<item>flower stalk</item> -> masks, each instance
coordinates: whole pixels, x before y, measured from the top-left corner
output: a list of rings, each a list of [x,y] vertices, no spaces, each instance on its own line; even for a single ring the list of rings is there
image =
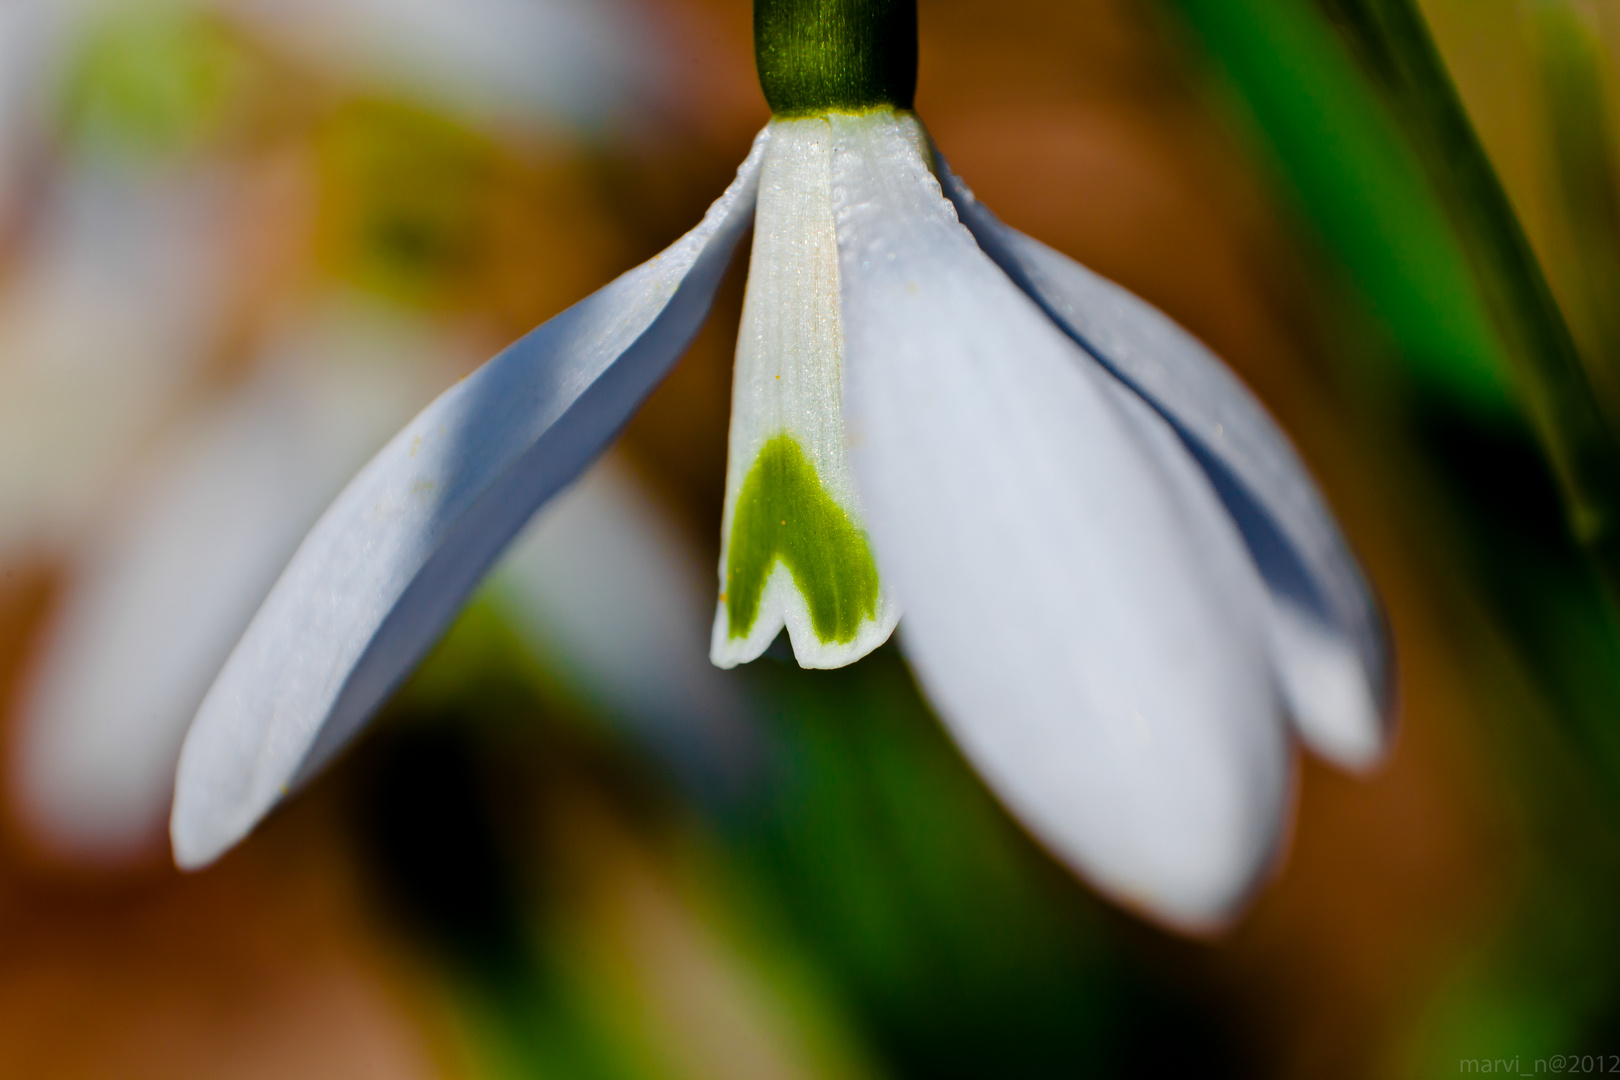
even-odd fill
[[[917,74],[917,20],[915,0],[755,0],[754,17],[756,62],[762,88],[773,113],[779,116],[814,115],[834,111],[855,111],[886,105],[905,110],[912,108]]]

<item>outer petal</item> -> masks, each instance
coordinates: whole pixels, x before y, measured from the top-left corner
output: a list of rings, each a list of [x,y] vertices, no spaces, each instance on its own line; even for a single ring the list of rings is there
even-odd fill
[[[1133,389],[1171,423],[1202,466],[1240,529],[1269,589],[1272,602],[1272,639],[1279,675],[1300,733],[1314,751],[1354,769],[1372,764],[1386,748],[1393,720],[1393,670],[1381,608],[1308,472],[1289,441],[1260,404],[1217,357],[1164,314],[1121,287],[999,221],[939,162],[944,189],[982,249],[1086,351]]]
[[[187,868],[207,864],[246,834],[289,788],[310,776],[348,740],[434,642],[488,566],[540,505],[592,461],[680,354],[700,326],[737,242],[749,224],[765,137],[760,137],[731,187],[695,229],[661,254],[540,327],[441,396],[390,442],[351,482],[307,537],[210,689],[182,748],[171,829],[176,861]]]
[[[870,114],[833,120],[840,145],[834,175],[845,301],[846,393],[852,460],[881,564],[908,610],[903,639],[922,683],[967,754],[1038,837],[1109,894],[1182,929],[1208,929],[1226,918],[1273,859],[1289,789],[1290,757],[1265,645],[1262,587],[1238,535],[1196,466],[1169,428],[1080,352],[978,249],[926,168],[922,133],[911,118]]]
[[[182,739],[210,683],[304,533],[349,476],[431,394],[424,364],[403,363],[396,349],[385,364],[355,365],[355,323],[346,319],[290,342],[292,355],[226,401],[193,417],[135,479],[127,498],[105,521],[76,563],[71,586],[51,622],[22,707],[14,793],[35,832],[61,854],[111,862],[151,854],[167,816]],[[403,345],[422,353],[420,326]]]

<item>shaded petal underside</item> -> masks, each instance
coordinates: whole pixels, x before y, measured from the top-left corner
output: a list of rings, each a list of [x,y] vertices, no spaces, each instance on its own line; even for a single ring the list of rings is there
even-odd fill
[[[702,324],[736,244],[750,224],[766,136],[761,135],[732,185],[698,226],[662,253],[533,331],[438,398],[360,471],[306,538],[206,697],[182,750],[171,829],[176,861],[187,867],[207,864],[241,838],[289,789],[305,780],[347,742],[436,640],[489,565],[540,505],[588,466],[679,356]]]

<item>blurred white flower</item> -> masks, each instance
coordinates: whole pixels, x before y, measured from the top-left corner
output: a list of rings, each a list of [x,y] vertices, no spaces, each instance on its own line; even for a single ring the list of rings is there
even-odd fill
[[[37,167],[42,137],[54,119],[50,114],[54,90],[61,77],[69,43],[82,5],[74,0],[9,0],[0,6],[0,242],[4,242],[8,219],[20,211],[19,203],[28,169]]]
[[[218,401],[189,411],[124,486],[101,520],[82,530],[69,547],[73,572],[65,595],[51,616],[21,708],[13,790],[34,832],[61,853],[105,861],[145,854],[162,831],[182,736],[209,683],[304,532],[344,481],[427,396],[447,352],[420,323],[381,311],[340,305],[321,312],[273,344],[250,382]]]
[[[482,121],[548,122],[592,134],[657,98],[661,83],[660,56],[647,28],[648,16],[634,0],[217,0],[221,7],[294,54],[308,58],[346,80],[362,81],[396,95],[423,97]]]
[[[88,170],[61,178],[0,301],[0,549],[58,542],[83,520],[118,468],[159,429],[212,353],[221,319],[224,252],[216,245],[221,191],[207,178],[196,176],[158,184]]]

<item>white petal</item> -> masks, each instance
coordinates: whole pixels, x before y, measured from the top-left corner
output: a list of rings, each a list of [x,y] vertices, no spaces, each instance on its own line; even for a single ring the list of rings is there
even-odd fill
[[[160,187],[85,173],[54,190],[34,243],[0,298],[0,547],[65,541],[138,447],[154,437],[208,356],[220,321],[221,295],[227,275],[218,241],[223,188],[206,178],[191,177]]]
[[[323,329],[318,339],[293,346],[326,345],[325,364],[285,356],[230,399],[193,417],[146,466],[76,562],[69,590],[53,616],[20,713],[14,792],[35,835],[62,855],[104,862],[150,854],[167,818],[182,738],[210,683],[304,533],[344,482],[425,398],[422,366],[400,362],[362,367],[354,364],[352,333],[333,336]]]
[[[804,667],[832,668],[851,663],[886,641],[900,616],[873,563],[847,461],[841,391],[842,346],[838,254],[831,200],[832,127],[825,118],[774,119],[762,172],[754,241],[736,355],[720,565],[720,596],[713,624],[710,653],[714,663],[725,668],[756,659],[786,626],[797,661]],[[760,533],[760,525],[777,526],[777,512],[761,514],[766,500],[780,507],[780,532]],[[738,532],[739,506],[747,520]]]
[[[658,89],[659,48],[645,27],[650,16],[633,0],[229,0],[229,9],[278,42],[351,80],[358,76],[385,84],[392,90],[456,108],[476,120],[532,122],[536,115],[589,132],[598,130],[620,110]]]
[[[49,31],[48,5],[32,0],[13,0],[0,6],[0,229],[5,227],[23,181],[22,168],[31,156],[28,145],[34,119],[32,115],[41,91],[40,69],[53,69],[54,50]]]
[[[1038,837],[1101,889],[1175,927],[1206,930],[1227,919],[1272,862],[1281,835],[1292,761],[1266,649],[1262,587],[1238,534],[1201,473],[1167,425],[1094,364],[987,259],[961,225],[926,166],[922,131],[909,116],[836,117],[835,195],[845,299],[846,391],[852,460],[881,564],[908,608],[903,640],[924,687],[969,757]]]
[[[705,647],[713,578],[679,527],[650,496],[631,468],[611,453],[545,507],[512,546],[492,575],[492,584],[537,648],[541,661],[571,695],[647,740],[685,779],[704,792],[733,787],[745,779],[756,754],[750,702],[738,675],[712,666]]]
[[[983,250],[1089,353],[1145,399],[1174,426],[1209,476],[1242,532],[1268,586],[1273,605],[1272,637],[1279,672],[1298,731],[1314,751],[1355,769],[1372,765],[1387,747],[1393,721],[1393,675],[1384,620],[1376,598],[1303,463],[1286,436],[1247,389],[1215,355],[1173,321],[1135,295],[999,221],[940,163],[945,190]]]
[[[88,30],[104,5],[83,0],[7,0],[0,4],[0,229],[9,243],[33,231],[17,232],[8,215],[29,205],[31,171],[45,167],[55,152],[52,145],[61,128],[61,95],[70,65],[80,56]]]
[[[405,428],[356,476],[303,542],[206,697],[182,749],[171,829],[176,861],[187,868],[207,864],[246,834],[289,788],[310,776],[355,733],[437,638],[489,565],[539,506],[594,459],[683,350],[702,323],[732,252],[752,215],[763,134],[733,183],[700,225],[666,251],[535,330],[444,394]]]

